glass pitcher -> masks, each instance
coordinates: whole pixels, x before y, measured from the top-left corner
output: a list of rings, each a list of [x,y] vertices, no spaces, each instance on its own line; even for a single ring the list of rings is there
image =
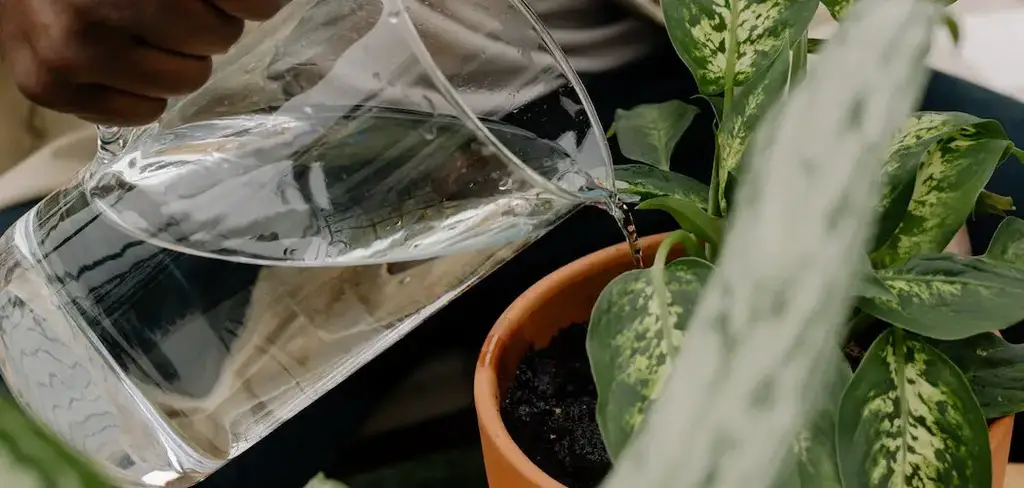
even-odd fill
[[[272,20],[257,27],[218,62],[210,82],[198,92],[172,103],[158,123],[135,129],[101,128],[98,158],[70,184],[46,198],[7,232],[0,243],[0,372],[19,403],[70,443],[103,464],[123,486],[191,486],[252,445],[583,204],[610,205],[612,176],[608,148],[592,106],[564,55],[522,0],[294,0]]]

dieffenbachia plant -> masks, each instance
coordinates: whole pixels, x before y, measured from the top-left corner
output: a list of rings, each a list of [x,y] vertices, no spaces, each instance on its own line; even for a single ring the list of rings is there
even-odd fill
[[[983,190],[999,163],[1024,154],[1012,144],[998,122],[960,113],[922,112],[907,116],[923,88],[925,55],[932,28],[944,18],[935,6],[912,0],[862,0],[847,10],[847,0],[826,5],[844,21],[816,64],[808,70],[806,29],[819,2],[802,0],[662,0],[669,36],[716,113],[716,158],[710,187],[669,170],[670,155],[696,110],[677,100],[618,111],[614,131],[626,156],[638,163],[616,169],[617,189],[640,209],[667,210],[682,228],[666,237],[650,268],[625,273],[607,286],[593,309],[586,345],[598,391],[597,421],[615,466],[609,487],[778,487],[991,486],[991,465],[986,420],[1024,411],[1024,346],[1010,345],[993,332],[1024,320],[1024,220],[1006,217],[984,255],[973,257],[941,253],[974,211],[1001,214],[1013,209],[1010,199]],[[855,227],[853,208],[874,177],[881,183],[872,214],[878,227]],[[792,450],[780,458],[777,450],[753,453],[743,432],[781,442],[792,441]],[[827,261],[826,248],[811,238],[832,238],[849,229],[847,247]],[[794,426],[770,415],[779,403],[794,411],[818,406]],[[832,287],[802,302],[794,290],[809,283]],[[792,222],[803,215],[835,220],[823,229]],[[807,353],[831,337],[838,345],[832,355]],[[842,315],[845,326],[832,338],[829,310]],[[764,381],[736,390],[742,371]],[[847,268],[860,277],[852,291],[842,288]],[[796,386],[807,388],[805,402],[792,401]],[[670,259],[671,246],[682,245],[687,257]],[[674,410],[659,416],[657,398]],[[783,233],[779,221],[796,225]],[[812,280],[834,273],[834,280]]]
[[[330,479],[321,473],[309,481],[305,488],[347,488],[347,485],[339,481]]]

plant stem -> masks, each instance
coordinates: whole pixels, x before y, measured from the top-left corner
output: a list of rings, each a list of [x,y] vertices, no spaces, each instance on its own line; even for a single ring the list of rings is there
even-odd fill
[[[653,285],[653,298],[662,330],[665,347],[665,353],[671,357],[676,353],[673,340],[674,325],[671,321],[668,307],[669,301],[669,292],[666,283],[665,267],[669,252],[676,243],[683,243],[689,253],[690,247],[687,242],[691,242],[696,248],[696,239],[688,232],[684,230],[679,230],[673,232],[666,237],[659,246],[651,269]]]
[[[652,266],[652,270],[655,274],[655,278],[662,278],[664,268],[667,263],[667,257],[673,246],[677,244],[683,244],[687,251],[688,255],[699,257],[699,253],[695,253],[691,252],[691,246],[697,247],[695,238],[687,230],[677,230],[668,235],[659,246]]]
[[[808,55],[808,33],[805,31],[797,42],[790,48],[790,66],[789,79],[787,85],[787,92],[789,92],[796,83],[800,81],[806,70]]]
[[[737,2],[730,2],[729,24],[726,42],[726,63],[724,77],[724,93],[721,118],[731,111],[735,94],[735,82],[736,60],[738,53],[738,22],[740,13],[737,6]],[[721,196],[721,178],[729,176],[720,174],[720,153],[719,140],[716,133],[716,149],[710,185],[708,211],[712,217],[723,217],[720,202]]]
[[[708,200],[708,214],[713,217],[721,217],[721,212],[719,191],[720,183],[719,178],[720,156],[721,152],[719,148],[718,137],[716,133],[715,140],[716,150],[712,170]]]

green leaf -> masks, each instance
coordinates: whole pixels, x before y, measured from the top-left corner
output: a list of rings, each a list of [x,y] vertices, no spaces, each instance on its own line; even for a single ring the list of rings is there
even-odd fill
[[[850,5],[852,5],[855,0],[822,0],[822,3],[827,9],[833,18],[840,21],[844,16]],[[934,3],[947,6],[953,4],[957,0],[939,0]],[[946,14],[943,18],[944,23],[950,17]],[[954,35],[954,40],[958,39],[958,35]]]
[[[776,483],[777,488],[843,488],[838,466],[835,437],[839,404],[843,393],[852,378],[852,371],[842,354],[837,352],[831,362],[835,365],[833,376],[829,379],[827,391],[822,395],[824,403],[817,413],[810,416],[807,423],[798,434],[793,446],[794,465],[789,478],[780,483]]]
[[[928,341],[949,358],[957,366],[967,379],[986,417],[992,419],[1024,411],[1024,345],[1013,345],[994,333],[984,333],[954,341],[944,341],[934,340]]]
[[[801,81],[805,73],[807,68],[809,49],[809,40],[806,31],[789,50],[789,78],[786,85],[786,90],[789,91]]]
[[[770,68],[759,73],[739,92],[734,102],[723,115],[717,134],[717,146],[719,170],[719,191],[720,209],[727,211],[726,188],[729,178],[735,177],[748,144],[756,126],[776,101],[784,95],[789,77],[789,47],[785,45],[776,55]]]
[[[662,7],[669,35],[676,50],[696,79],[700,92],[706,95],[713,95],[728,91],[727,87],[738,87],[745,84],[761,71],[767,69],[780,50],[788,47],[789,40],[798,39],[810,23],[818,4],[817,0],[662,0]]]
[[[902,266],[880,270],[879,277],[897,298],[870,297],[859,301],[863,311],[897,326],[928,337],[946,340],[959,339],[984,332],[1003,329],[1024,318],[1024,309],[1020,305],[1024,300],[1024,270],[982,258],[964,258],[949,254],[919,255]]]
[[[34,487],[105,488],[112,486],[88,463],[63,445],[57,438],[25,416],[17,406],[0,399],[0,486],[7,488]]]
[[[870,267],[868,262],[867,269],[863,271],[863,278],[858,289],[858,297],[869,298],[877,298],[885,300],[896,300],[897,296],[889,288],[875,270]]]
[[[737,189],[721,259],[723,264],[705,286],[700,303],[686,329],[685,339],[657,406],[648,411],[647,428],[635,433],[635,447],[620,455],[602,487],[611,488],[730,488],[771,484],[765,476],[778,470],[780,448],[786,449],[814,404],[798,397],[818,384],[821,361],[833,353],[836,336],[849,314],[854,280],[852,260],[861,259],[868,250],[862,236],[875,219],[870,210],[877,200],[878,168],[889,142],[917,104],[927,76],[923,65],[932,33],[932,8],[913,0],[862,0],[852,11],[801,84],[760,125],[748,151],[755,157]],[[813,300],[805,291],[814,288]]]
[[[876,340],[863,359],[844,395],[839,409],[837,435],[839,465],[845,488],[903,487],[991,487],[992,479],[987,424],[967,381],[953,363],[933,347],[912,335],[897,329],[889,329]]]
[[[914,192],[915,183],[922,160],[929,149],[941,141],[945,144],[951,143],[955,134],[965,127],[969,129],[976,124],[986,124],[990,122],[971,115],[955,112],[920,112],[913,115],[891,145],[881,172],[885,183],[883,195],[879,203],[880,219],[875,248],[883,247],[902,222]]]
[[[821,2],[826,8],[834,19],[841,19],[854,0],[821,0]]]
[[[980,193],[998,165],[1009,156],[1013,148],[999,122],[956,113],[947,114],[927,113],[917,115],[910,127],[895,144],[883,169],[886,191],[880,203],[882,213],[878,241],[884,240],[888,230],[893,228],[892,234],[871,256],[876,267],[887,267],[902,264],[915,255],[942,251],[970,214]],[[903,201],[908,201],[904,211]]]
[[[617,109],[613,126],[622,154],[630,159],[666,170],[670,167],[672,153],[679,140],[700,110],[676,99],[661,103],[639,105],[629,110]]]
[[[1007,211],[1015,210],[1013,198],[996,194],[985,190],[980,193],[975,203],[975,212],[980,213],[996,215],[1001,216],[1005,216]]]
[[[720,121],[723,115],[724,109],[724,99],[719,96],[711,96],[707,95],[697,94],[692,98],[700,98],[706,100],[711,106],[713,110],[715,115],[716,121]]]
[[[615,166],[616,189],[620,196],[625,195],[632,195],[640,202],[659,197],[673,197],[690,202],[702,208],[706,208],[709,191],[708,186],[684,175],[641,164]]]
[[[705,261],[694,258],[680,258],[659,269],[658,262],[652,268],[633,270],[618,276],[603,290],[593,309],[587,336],[587,350],[598,393],[597,420],[606,446],[613,461],[621,453],[634,432],[640,425],[649,403],[658,397],[662,385],[670,372],[670,360],[681,342],[683,329],[688,321],[701,289],[712,271],[712,266]]]
[[[1004,263],[1019,267],[1024,267],[1024,221],[1016,217],[1008,217],[1002,221],[991,239],[988,249],[983,257],[989,261]]]
[[[645,201],[636,207],[641,210],[661,210],[669,213],[679,224],[681,228],[692,233],[699,239],[709,244],[716,251],[721,243],[723,228],[722,220],[709,215],[700,207],[692,202],[673,197],[660,197]]]
[[[323,473],[320,473],[308,482],[305,488],[347,488],[347,485],[341,482],[327,478]]]
[[[958,23],[955,18],[947,13],[943,17],[943,21],[953,41],[954,45],[959,45],[960,39],[960,31]]]

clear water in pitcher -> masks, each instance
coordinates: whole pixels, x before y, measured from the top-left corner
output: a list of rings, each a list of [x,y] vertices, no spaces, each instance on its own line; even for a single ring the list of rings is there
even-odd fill
[[[206,476],[326,392],[576,208],[580,202],[559,197],[510,170],[455,122],[424,114],[376,110],[357,119],[342,117],[336,109],[321,108],[305,114],[332,120],[327,130],[310,131],[311,123],[270,114],[255,114],[187,125],[168,131],[88,178],[90,192],[78,183],[51,195],[4,236],[6,255],[0,256],[0,318],[6,322],[0,366],[17,398],[72,444],[111,466],[129,486],[188,486]],[[515,128],[489,123],[491,131],[521,160],[549,181],[575,177],[569,154],[559,146]]]

